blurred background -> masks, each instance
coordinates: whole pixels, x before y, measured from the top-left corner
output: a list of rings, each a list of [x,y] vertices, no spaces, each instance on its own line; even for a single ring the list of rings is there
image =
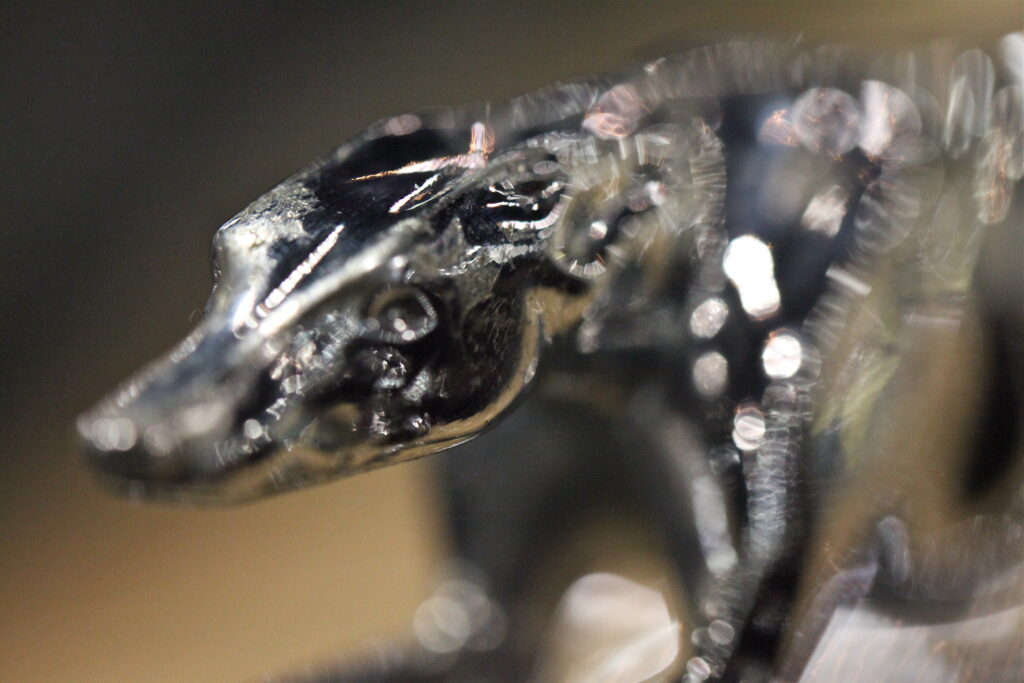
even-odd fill
[[[164,351],[190,328],[209,290],[208,246],[214,229],[275,182],[383,116],[428,106],[507,98],[560,79],[615,69],[660,52],[742,35],[806,36],[814,40],[864,40],[886,45],[909,45],[940,36],[976,43],[1022,28],[1020,2],[864,3],[364,3],[298,4],[251,3],[217,8],[198,3],[97,5],[7,3],[0,12],[2,146],[0,282],[0,418],[4,447],[0,468],[0,681],[216,681],[245,679],[331,655],[368,639],[404,629],[445,551],[445,531],[430,480],[430,462],[414,463],[236,509],[194,510],[133,505],[100,492],[81,465],[72,434],[73,417],[137,367]]]

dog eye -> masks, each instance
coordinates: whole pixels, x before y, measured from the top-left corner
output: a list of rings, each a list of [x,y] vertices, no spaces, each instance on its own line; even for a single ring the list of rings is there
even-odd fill
[[[421,339],[432,332],[438,325],[438,317],[436,311],[430,301],[424,293],[412,286],[396,289],[385,289],[374,296],[367,309],[367,325],[373,335],[388,343],[410,343]]]

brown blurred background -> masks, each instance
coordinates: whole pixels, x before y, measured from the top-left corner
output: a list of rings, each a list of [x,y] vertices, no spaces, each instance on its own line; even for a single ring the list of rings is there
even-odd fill
[[[884,44],[909,44],[944,35],[972,43],[1022,28],[1021,3],[573,3],[365,3],[344,4],[160,5],[5,5],[0,18],[3,122],[0,271],[0,423],[5,446],[0,470],[0,681],[236,681],[322,657],[376,635],[401,630],[429,587],[432,567],[444,554],[444,529],[429,480],[430,462],[416,463],[232,510],[192,510],[132,505],[99,492],[81,466],[72,436],[73,416],[138,366],[160,353],[187,331],[209,288],[208,244],[214,228],[278,180],[382,116],[427,106],[508,97],[559,79],[616,68],[659,51],[745,34],[872,40]]]

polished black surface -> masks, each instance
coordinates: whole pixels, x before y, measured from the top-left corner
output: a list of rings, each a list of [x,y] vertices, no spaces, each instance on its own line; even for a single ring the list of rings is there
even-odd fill
[[[830,619],[840,613],[924,624],[1019,614],[1021,512],[1018,367],[1010,365],[1006,328],[1020,329],[1020,291],[985,289],[985,272],[996,251],[1019,248],[1021,148],[1020,36],[1014,34],[992,49],[996,61],[980,51],[920,53],[920,63],[847,49],[739,41],[658,60],[623,76],[548,89],[503,104],[389,117],[262,197],[220,229],[214,241],[216,284],[202,323],[170,356],[128,382],[78,422],[93,462],[109,482],[134,496],[213,502],[244,500],[436,452],[481,434],[536,385],[514,432],[494,431],[486,451],[445,457],[456,548],[484,577],[479,582],[507,619],[508,637],[489,654],[458,654],[477,632],[444,654],[451,680],[470,679],[503,661],[511,679],[528,670],[539,643],[524,612],[535,554],[582,510],[576,499],[625,506],[657,528],[691,601],[679,613],[692,632],[693,657],[678,659],[689,679],[798,678],[828,643]],[[981,404],[1016,407],[988,412],[994,428],[972,411],[956,411],[962,391],[988,396]],[[1015,669],[1020,656],[1000,650],[986,664],[995,676]],[[497,539],[486,520],[505,519]]]

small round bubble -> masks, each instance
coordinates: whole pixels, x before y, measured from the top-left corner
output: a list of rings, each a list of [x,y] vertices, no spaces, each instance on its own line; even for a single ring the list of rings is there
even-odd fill
[[[694,362],[693,371],[693,381],[698,392],[705,397],[712,397],[720,395],[725,389],[728,378],[728,363],[725,357],[719,352],[713,351],[702,355]]]
[[[749,405],[738,408],[733,423],[734,427],[732,435],[733,441],[740,450],[747,452],[756,450],[763,444],[766,428],[764,416],[759,407]]]
[[[687,663],[687,671],[692,680],[703,681],[707,679],[711,673],[711,669],[707,661],[700,657],[692,657]]]
[[[735,635],[734,627],[726,621],[720,619],[716,619],[709,624],[708,629],[708,635],[713,642],[720,645],[725,645],[731,643]]]
[[[805,147],[814,152],[821,151],[836,157],[850,151],[857,143],[858,131],[860,124],[860,113],[857,102],[852,96],[841,90],[833,88],[812,88],[803,93],[793,105],[792,116],[794,130]]]
[[[715,336],[720,330],[728,317],[729,311],[728,305],[720,298],[714,297],[706,300],[695,308],[690,319],[690,329],[693,335],[699,338],[709,339]]]
[[[803,350],[800,339],[791,332],[783,330],[771,333],[765,343],[762,353],[762,363],[766,374],[773,379],[782,379],[791,377],[797,373],[801,367]]]

